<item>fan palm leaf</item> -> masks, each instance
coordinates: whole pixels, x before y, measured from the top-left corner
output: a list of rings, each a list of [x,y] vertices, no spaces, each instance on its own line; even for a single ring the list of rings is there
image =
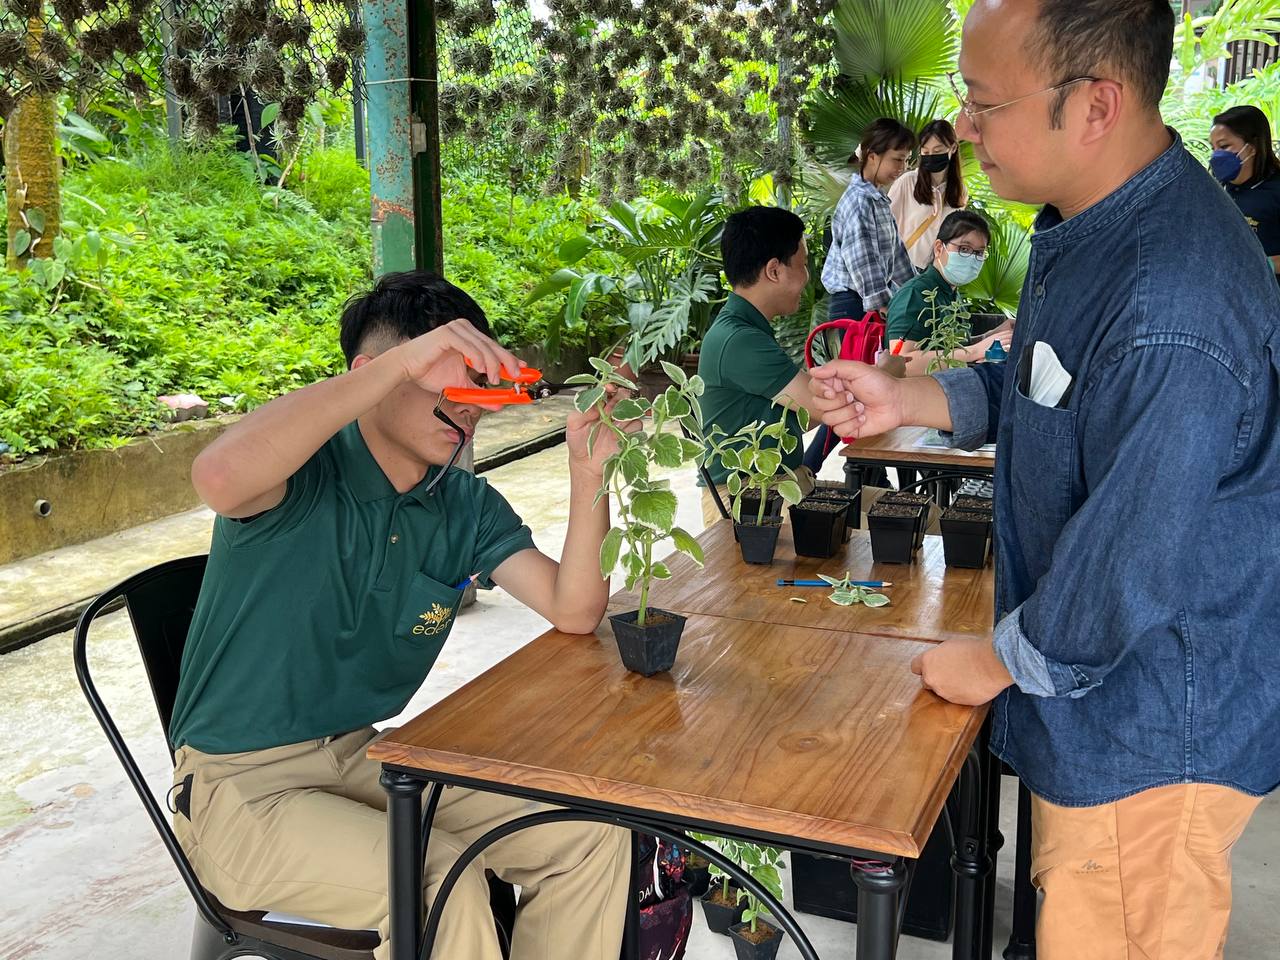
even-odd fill
[[[905,81],[920,79],[940,80],[956,64],[959,40],[956,19],[945,0],[841,0],[835,11],[835,52],[842,73],[856,83],[875,88],[886,79]]]

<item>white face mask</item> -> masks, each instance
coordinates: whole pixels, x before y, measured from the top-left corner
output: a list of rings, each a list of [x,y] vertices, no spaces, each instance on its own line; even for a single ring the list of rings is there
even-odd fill
[[[939,271],[944,278],[954,286],[960,287],[970,283],[978,277],[985,262],[972,253],[962,253],[948,249],[946,263],[939,266]]]

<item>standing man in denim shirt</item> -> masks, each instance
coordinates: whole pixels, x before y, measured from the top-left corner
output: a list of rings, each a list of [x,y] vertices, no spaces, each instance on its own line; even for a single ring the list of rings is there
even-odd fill
[[[1159,106],[1171,59],[1174,23],[1168,0],[977,0],[965,24],[960,64],[960,136],[969,140],[999,194],[1041,205],[1010,361],[898,381],[866,366],[840,361],[814,372],[813,390],[826,422],[842,437],[873,435],[905,423],[951,430],[957,447],[998,442],[996,478],[997,602],[994,641],[950,641],[930,650],[913,665],[926,687],[953,703],[994,703],[992,746],[1034,793],[1034,876],[1045,896],[1037,928],[1041,960],[1205,960],[1221,956],[1230,910],[1230,853],[1262,796],[1280,783],[1280,595],[1273,583],[1280,550],[1280,298],[1266,261],[1228,198],[1161,120]]]

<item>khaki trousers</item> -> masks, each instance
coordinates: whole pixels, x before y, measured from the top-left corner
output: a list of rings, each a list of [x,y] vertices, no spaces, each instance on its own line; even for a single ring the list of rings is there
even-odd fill
[[[1117,802],[1086,808],[1067,808],[1033,797],[1033,879],[1044,895],[1037,922],[1037,956],[1042,960],[1216,960],[1223,956],[1231,905],[1231,852],[1260,800],[1229,788],[1202,784],[1180,784],[1151,789]]]
[[[381,765],[366,758],[365,750],[378,733],[369,727],[346,735],[240,754],[208,755],[183,746],[176,754],[175,783],[193,773],[189,818],[175,814],[175,832],[202,883],[230,909],[281,911],[342,928],[379,930],[383,939],[374,957],[389,957],[386,796],[379,783]],[[522,888],[512,945],[512,960],[616,959],[619,955],[631,877],[630,833],[608,825],[565,823],[537,827],[506,837],[478,856],[451,893],[432,955],[450,960],[500,960],[485,869]],[[496,825],[547,807],[533,802],[459,788],[443,790],[429,841],[423,891],[427,907],[451,865],[472,841]]]

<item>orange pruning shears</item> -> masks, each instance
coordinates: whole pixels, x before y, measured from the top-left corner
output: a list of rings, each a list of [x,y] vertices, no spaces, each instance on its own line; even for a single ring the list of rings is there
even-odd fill
[[[489,406],[503,406],[529,404],[539,397],[547,396],[556,391],[549,385],[542,391],[536,386],[543,383],[542,372],[532,367],[522,366],[513,376],[503,367],[500,374],[502,380],[512,383],[512,387],[507,388],[463,387],[446,387],[442,392],[443,398],[455,403]],[[471,360],[466,359],[467,366],[476,369]]]

